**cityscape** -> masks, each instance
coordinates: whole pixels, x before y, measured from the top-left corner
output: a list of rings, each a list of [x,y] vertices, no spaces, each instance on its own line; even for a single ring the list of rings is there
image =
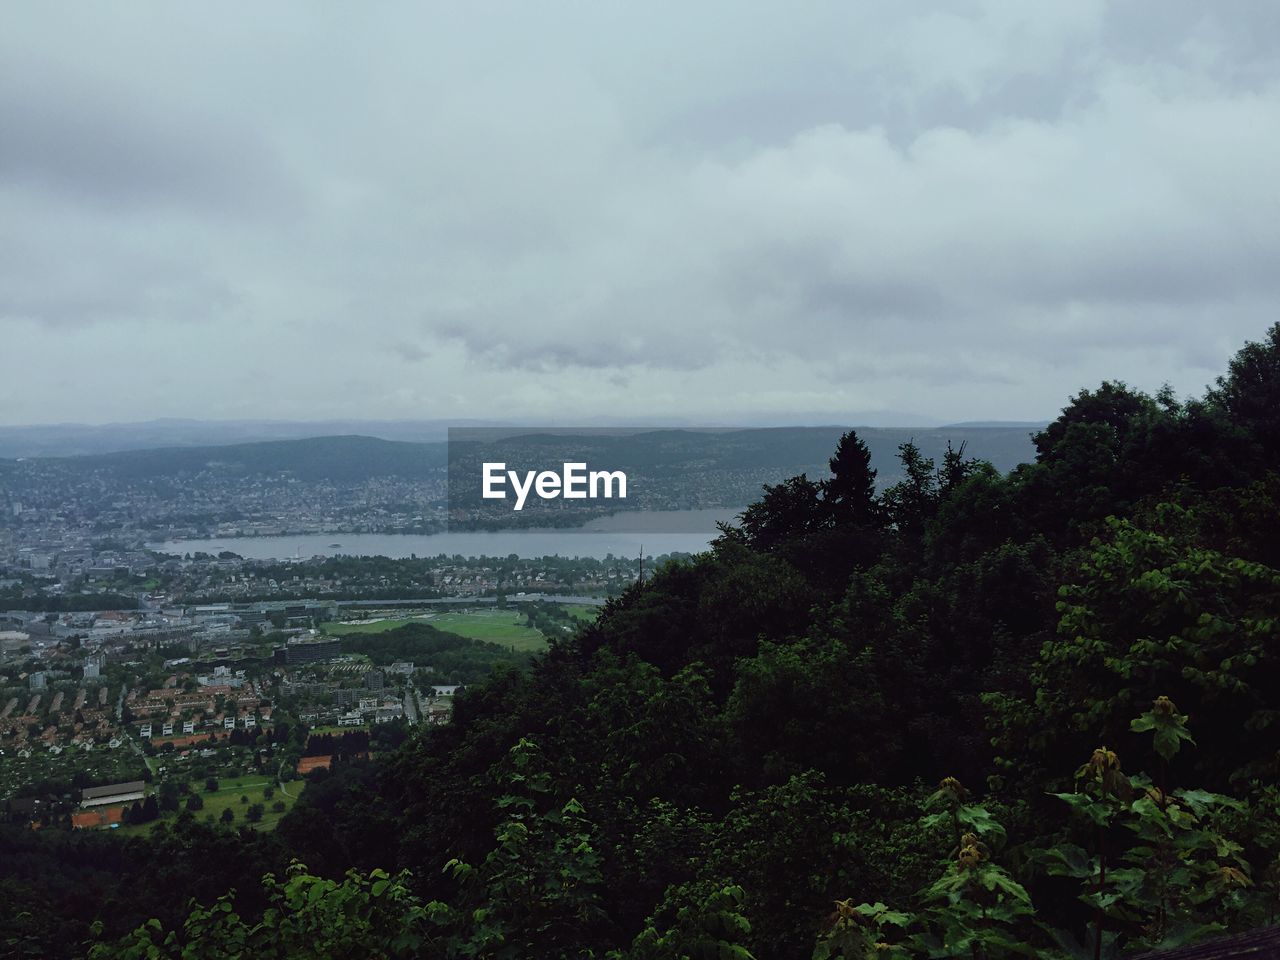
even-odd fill
[[[54,3],[5,4],[0,44],[0,960],[1280,960],[1280,4],[1263,0],[981,0],[640,3]]]

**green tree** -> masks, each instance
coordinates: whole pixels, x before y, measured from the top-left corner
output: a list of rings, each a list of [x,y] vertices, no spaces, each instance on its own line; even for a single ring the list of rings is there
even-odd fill
[[[378,869],[364,875],[351,870],[341,882],[313,876],[295,861],[283,883],[268,873],[263,882],[266,905],[259,920],[240,915],[230,894],[209,907],[194,904],[180,929],[167,930],[154,918],[119,943],[96,943],[89,949],[89,960],[208,960],[237,956],[284,960],[331,960],[338,957],[416,958],[422,955],[460,957],[438,936],[433,919],[444,909],[438,904],[425,904],[410,892],[407,874],[391,875]],[[101,935],[101,923],[94,932]]]
[[[848,431],[839,440],[835,454],[828,460],[832,477],[822,484],[826,501],[836,510],[843,521],[861,525],[873,525],[879,522],[879,509],[876,497],[876,470],[872,468],[870,450],[854,431]]]

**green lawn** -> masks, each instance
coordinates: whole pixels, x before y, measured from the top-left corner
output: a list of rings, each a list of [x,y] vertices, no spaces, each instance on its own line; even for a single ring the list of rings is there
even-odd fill
[[[217,824],[224,809],[232,809],[235,815],[232,827],[247,825],[259,830],[273,830],[283,816],[293,805],[304,784],[299,781],[287,783],[288,793],[271,777],[264,775],[252,775],[219,780],[219,790],[214,793],[205,792],[203,780],[191,784],[192,793],[198,793],[204,802],[204,808],[193,812],[198,821]],[[170,813],[162,816],[160,820],[136,826],[123,825],[112,832],[121,833],[148,833],[158,824],[172,821],[177,814]],[[245,818],[245,812],[252,803],[262,803],[264,809],[263,818],[256,823],[249,823]],[[276,800],[282,800],[286,806],[284,811],[277,812],[270,809]],[[274,786],[274,796],[269,800],[264,799],[263,793],[266,786]],[[249,797],[248,803],[240,803],[241,795]],[[181,809],[186,810],[186,796],[181,801]]]
[[[541,632],[524,625],[524,616],[517,611],[493,609],[435,614],[428,622],[439,629],[460,635],[513,647],[518,651],[541,651],[547,648],[545,638]]]
[[[539,652],[547,648],[545,638],[541,632],[524,625],[524,615],[517,610],[484,609],[478,610],[423,614],[412,618],[391,618],[365,623],[329,623],[324,625],[324,632],[335,635],[358,633],[378,633],[413,623],[427,623],[441,630],[475,639],[497,643],[524,652]],[[590,622],[598,616],[599,608],[579,605],[567,605],[563,608],[577,622]]]
[[[519,611],[490,609],[483,610],[426,614],[411,618],[386,619],[367,623],[326,623],[323,631],[333,635],[382,632],[413,623],[426,623],[438,629],[471,638],[500,644],[521,651],[543,651],[546,647],[545,639],[541,632],[524,625],[524,617]]]
[[[229,808],[236,814],[232,826],[246,825],[244,813],[252,803],[262,803],[265,809],[263,819],[255,824],[248,824],[258,829],[271,830],[292,805],[300,792],[302,784],[298,782],[286,784],[293,796],[286,795],[273,778],[262,775],[254,775],[219,781],[219,790],[214,793],[206,793],[202,783],[193,784],[193,789],[198,791],[204,802],[204,808],[196,813],[197,820],[217,823],[224,810]],[[275,812],[270,808],[276,799],[285,801],[285,811]],[[275,787],[274,796],[269,800],[263,799],[263,791],[266,786]],[[241,795],[248,797],[249,803],[240,803]]]

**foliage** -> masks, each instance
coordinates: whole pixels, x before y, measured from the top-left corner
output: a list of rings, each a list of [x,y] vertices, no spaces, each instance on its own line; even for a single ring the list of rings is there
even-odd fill
[[[774,483],[704,555],[663,565],[575,631],[555,631],[545,655],[519,661],[412,626],[356,639],[380,658],[422,660],[421,649],[468,656],[476,672],[447,725],[417,728],[400,743],[313,777],[269,842],[224,830],[257,853],[243,864],[208,839],[185,847],[192,824],[129,840],[128,904],[74,908],[75,923],[50,932],[36,905],[55,901],[76,875],[56,837],[22,838],[21,882],[0,878],[19,915],[2,928],[10,943],[49,944],[49,955],[69,955],[65,940],[99,918],[107,944],[154,916],[121,950],[197,951],[255,936],[351,911],[351,938],[337,928],[331,955],[519,956],[670,957],[1112,957],[1268,923],[1280,901],[1280,760],[1274,741],[1280,710],[1280,430],[1280,325],[1241,352],[1214,390],[1187,402],[1110,383],[1078,393],[1036,437],[1037,459],[1005,474],[964,454],[902,442],[898,474],[878,489],[862,437],[841,437],[826,474]],[[293,890],[316,891],[317,911],[295,919],[280,910]],[[279,887],[257,882],[291,855],[310,865]],[[165,864],[186,886],[139,883],[142,862]],[[198,903],[180,914],[170,890],[189,890]],[[58,869],[36,869],[43,848]]]
[[[436,905],[424,905],[410,893],[405,874],[391,875],[377,869],[364,876],[352,870],[341,882],[313,876],[296,862],[291,865],[282,883],[269,873],[263,881],[267,905],[258,921],[247,920],[237,912],[232,894],[220,898],[208,908],[195,905],[179,930],[166,931],[161,923],[153,919],[116,944],[96,943],[88,952],[89,960],[212,960],[233,957],[278,958],[286,960],[328,960],[375,956],[394,958],[417,957],[434,943],[432,921]],[[101,925],[95,925],[94,935],[101,934]]]

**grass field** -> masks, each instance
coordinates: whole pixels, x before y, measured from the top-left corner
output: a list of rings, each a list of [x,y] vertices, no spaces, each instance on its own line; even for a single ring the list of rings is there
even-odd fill
[[[425,614],[410,618],[390,618],[368,622],[324,624],[324,632],[334,635],[382,632],[413,623],[426,623],[438,629],[471,638],[500,644],[524,652],[537,652],[546,649],[546,640],[541,632],[524,625],[524,615],[516,610],[484,609],[480,610]],[[587,623],[598,615],[598,608],[586,606],[566,606],[565,610],[576,620]]]
[[[237,827],[247,825],[259,830],[273,830],[279,821],[294,803],[304,784],[296,781],[285,784],[287,794],[271,776],[255,775],[220,780],[218,792],[209,793],[204,790],[203,782],[192,784],[192,790],[200,795],[205,806],[194,814],[197,821],[218,824],[223,811],[230,808],[236,817],[230,826]],[[171,822],[175,815],[169,813],[157,821],[136,826],[120,826],[115,833],[148,833],[159,823]],[[261,803],[264,808],[262,820],[250,824],[245,818],[245,812],[253,803]],[[284,801],[285,809],[278,812],[270,809],[276,800]],[[274,787],[274,794],[269,800],[264,798],[264,787]],[[248,803],[241,803],[240,796],[248,796]],[[182,801],[182,809],[186,810],[186,797]]]
[[[518,651],[540,651],[546,648],[545,638],[541,632],[524,625],[524,616],[516,610],[489,610],[443,613],[433,615],[429,622],[438,629],[477,639],[513,647]]]
[[[323,625],[325,632],[337,635],[356,633],[377,633],[413,623],[425,623],[444,631],[475,639],[497,643],[523,651],[539,651],[545,649],[545,639],[540,632],[523,625],[523,616],[517,612],[508,610],[482,610],[474,611],[426,614],[411,618],[386,619],[367,623],[331,623]]]
[[[262,821],[249,825],[257,829],[272,830],[284,814],[292,806],[301,790],[302,784],[297,782],[286,784],[293,796],[284,793],[279,784],[270,777],[256,775],[220,780],[218,792],[208,794],[200,784],[198,790],[204,802],[204,808],[196,813],[197,820],[217,823],[224,810],[230,808],[235,814],[234,826],[246,825],[245,812],[252,803],[260,803],[265,807]],[[271,807],[275,800],[283,800],[286,810],[279,812],[273,811]],[[263,799],[264,787],[274,787],[274,796],[269,800]],[[241,803],[240,796],[248,796],[248,803]]]

